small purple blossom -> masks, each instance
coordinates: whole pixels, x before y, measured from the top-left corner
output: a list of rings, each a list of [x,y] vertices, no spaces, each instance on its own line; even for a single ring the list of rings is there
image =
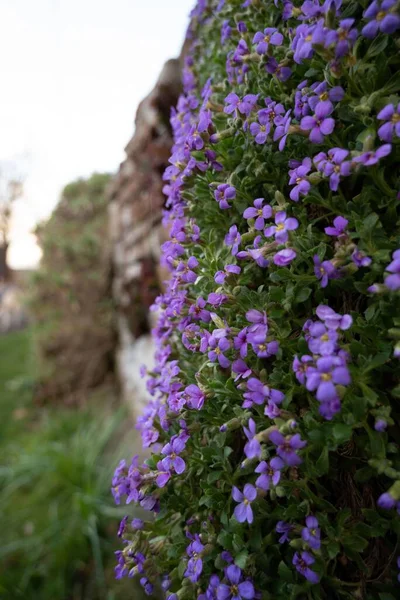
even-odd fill
[[[283,461],[280,457],[275,457],[268,463],[265,461],[260,462],[260,463],[255,470],[256,473],[260,474],[256,481],[256,486],[264,490],[268,491],[272,483],[276,487],[280,481],[281,473],[281,469],[285,466]]]
[[[384,0],[381,2],[374,0],[364,12],[363,16],[370,21],[362,28],[362,35],[367,38],[373,38],[377,35],[379,31],[386,34],[391,34],[400,28],[400,18],[396,10],[397,0]]]
[[[229,264],[224,267],[224,271],[219,271],[215,274],[214,279],[215,283],[223,284],[225,281],[226,277],[232,274],[240,274],[241,270],[241,269],[238,265],[230,264]]]
[[[274,264],[278,266],[284,267],[291,263],[295,258],[296,258],[297,254],[295,250],[290,248],[286,248],[284,249],[279,251],[274,255],[273,260]]]
[[[286,543],[285,542],[289,541],[289,533],[292,531],[293,527],[292,525],[283,521],[279,521],[276,526],[276,532],[283,535],[278,540],[280,544]]]
[[[288,239],[288,231],[291,231],[297,229],[299,225],[298,220],[294,218],[287,218],[286,212],[282,211],[278,211],[275,216],[275,225],[267,227],[264,231],[265,237],[270,237],[274,236],[277,242],[281,243],[285,243]]]
[[[248,459],[252,459],[257,457],[260,458],[261,454],[261,446],[259,441],[255,438],[256,434],[256,425],[254,420],[250,418],[248,424],[248,428],[243,427],[244,432],[248,440],[244,448],[244,453]]]
[[[316,363],[316,367],[310,367],[306,374],[307,378],[306,388],[310,391],[316,391],[316,398],[321,402],[334,400],[337,396],[336,384],[346,386],[352,382],[348,368],[344,365],[337,365],[337,360],[332,356],[325,356],[318,359]]]
[[[385,431],[387,427],[387,423],[384,419],[380,418],[381,419],[377,419],[375,423],[374,428],[376,431],[381,432]]]
[[[283,35],[274,28],[267,28],[262,32],[258,32],[254,35],[253,40],[253,44],[257,44],[256,51],[259,55],[267,54],[270,43],[271,45],[280,46],[283,41]]]
[[[293,169],[289,170],[289,175],[290,177],[289,184],[295,186],[290,193],[290,198],[296,202],[299,201],[300,197],[307,195],[311,187],[311,185],[307,178],[308,173],[311,171],[312,164],[311,160],[308,156],[307,158],[303,159],[302,163]]]
[[[279,431],[275,430],[269,436],[270,441],[277,447],[277,452],[287,466],[296,466],[302,463],[302,459],[297,455],[297,450],[304,448],[307,444],[305,440],[301,440],[299,433],[292,436],[283,436]]]
[[[337,278],[337,271],[335,267],[329,260],[321,261],[318,255],[315,255],[313,261],[314,259],[314,272],[317,278],[321,280],[321,287],[325,288],[328,284],[329,279]]]
[[[392,142],[393,134],[400,138],[400,102],[395,109],[395,107],[392,103],[386,106],[378,113],[377,118],[380,120],[386,121],[378,130],[378,134],[381,139],[386,142]]]
[[[338,29],[334,30],[332,29],[327,32],[325,43],[326,47],[334,46],[335,56],[337,59],[349,54],[358,36],[358,32],[357,29],[353,27],[355,20],[351,18],[340,20]]]
[[[232,248],[231,252],[234,257],[238,252],[240,243],[241,243],[241,236],[236,225],[232,225],[229,230],[229,232],[225,237],[224,241],[225,245],[229,246],[233,247]]]
[[[330,236],[336,237],[340,237],[346,234],[346,229],[348,224],[348,220],[341,216],[339,216],[334,219],[333,223],[334,227],[326,227],[325,229],[325,233]]]
[[[185,469],[186,465],[185,462],[179,455],[185,448],[185,443],[178,437],[176,437],[170,441],[172,442],[166,444],[162,449],[161,453],[166,457],[161,461],[163,466],[166,470],[174,469],[177,474],[181,474]]]
[[[387,156],[391,153],[392,149],[391,144],[384,144],[374,151],[369,151],[357,156],[353,160],[353,162],[361,164],[365,166],[372,166],[376,164],[383,158]]]
[[[351,258],[355,265],[360,268],[363,267],[367,267],[371,265],[372,261],[372,259],[366,255],[361,251],[357,248],[352,252]]]
[[[386,267],[386,271],[392,274],[385,277],[384,283],[387,288],[392,291],[396,291],[400,289],[400,248],[393,253],[392,258],[392,262]]]
[[[222,368],[226,368],[230,366],[230,362],[228,358],[224,354],[230,347],[230,343],[228,339],[224,337],[217,339],[212,335],[209,340],[209,344],[210,350],[208,353],[208,358],[213,362],[218,362]]]
[[[272,216],[272,210],[271,206],[267,204],[263,206],[264,201],[265,202],[264,198],[257,198],[254,202],[252,207],[246,208],[242,216],[246,219],[255,219],[255,223],[254,225],[255,229],[259,231],[263,229],[265,224],[265,220],[268,219]]]
[[[235,486],[233,487],[232,492],[232,496],[235,501],[240,504],[234,508],[234,515],[238,522],[242,523],[246,521],[250,524],[253,522],[253,512],[251,507],[251,503],[256,499],[257,493],[256,488],[252,485],[247,483],[244,487],[243,493]]]
[[[219,207],[224,210],[229,208],[232,206],[228,203],[236,197],[236,189],[228,184],[220,184],[214,192],[215,200],[219,203]]]
[[[222,583],[218,586],[216,595],[217,600],[253,600],[255,597],[255,592],[253,584],[250,580],[242,580],[242,573],[240,568],[235,565],[229,565],[225,570],[225,576],[227,583]]]
[[[300,553],[296,552],[293,558],[293,564],[298,572],[306,578],[310,583],[317,584],[320,579],[317,573],[313,571],[310,567],[315,561],[314,557],[309,553],[304,551]]]
[[[186,554],[190,557],[187,566],[184,576],[190,579],[193,583],[197,582],[202,572],[203,568],[203,562],[201,556],[202,551],[204,550],[204,546],[201,542],[198,534],[196,534],[193,540],[186,549]]]
[[[328,116],[333,112],[333,107],[329,102],[330,106],[322,102],[316,104],[314,116],[306,116],[301,119],[300,127],[305,131],[310,131],[309,137],[310,141],[316,144],[321,144],[324,140],[326,135],[329,135],[334,129],[335,123],[334,119]]]
[[[317,550],[321,547],[320,536],[321,532],[320,531],[318,521],[316,517],[312,516],[308,516],[306,519],[306,526],[302,530],[302,538],[313,550]]]

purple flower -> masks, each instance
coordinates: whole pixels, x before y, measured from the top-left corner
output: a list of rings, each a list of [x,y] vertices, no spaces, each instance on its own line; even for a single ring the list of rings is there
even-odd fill
[[[211,305],[217,307],[221,306],[224,302],[226,302],[227,298],[225,295],[213,292],[208,295],[207,302]]]
[[[280,243],[285,243],[288,239],[288,231],[291,231],[297,229],[299,225],[297,219],[293,218],[286,218],[286,212],[280,211],[275,214],[275,226],[271,226],[266,228],[264,232],[265,237],[270,237],[275,236],[276,241]]]
[[[369,151],[357,156],[353,160],[353,162],[361,164],[365,166],[372,166],[376,164],[383,158],[390,154],[392,150],[391,144],[384,144],[374,151]]]
[[[313,354],[320,354],[324,356],[332,355],[336,348],[336,344],[338,339],[338,335],[336,331],[332,329],[327,329],[325,325],[320,321],[311,324],[309,328],[309,332],[308,347]]]
[[[328,156],[323,151],[314,157],[314,162],[318,170],[323,173],[324,177],[329,177],[330,190],[337,191],[341,177],[348,177],[351,173],[351,162],[345,160],[349,154],[349,151],[339,148],[333,148],[328,151]]]
[[[294,61],[299,64],[303,63],[303,59],[308,59],[312,57],[314,51],[313,48],[313,44],[324,44],[325,42],[326,31],[322,19],[314,25],[303,24],[298,26],[295,31],[295,36],[291,46],[294,51]]]
[[[125,516],[120,522],[117,534],[118,537],[122,537],[122,536],[125,531],[126,525],[128,520],[128,516]]]
[[[371,258],[367,256],[357,248],[353,251],[353,252],[351,256],[352,261],[356,264],[357,267],[367,267],[372,263],[372,259]]]
[[[325,138],[324,136],[329,135],[333,131],[335,124],[334,119],[329,117],[333,110],[333,107],[329,102],[330,106],[322,102],[316,104],[314,116],[306,116],[301,119],[300,128],[306,131],[310,131],[309,137],[310,141],[316,144],[319,144],[323,142]]]
[[[302,538],[313,550],[317,550],[321,547],[320,536],[320,531],[318,522],[317,518],[309,515],[306,519],[306,527],[302,529]]]
[[[330,236],[339,237],[345,235],[345,231],[347,227],[348,223],[348,220],[341,216],[339,216],[334,219],[333,223],[334,227],[326,227],[325,229],[325,233]]]
[[[140,580],[140,583],[144,590],[146,595],[151,596],[154,590],[154,587],[146,577],[142,577]]]
[[[156,484],[159,488],[163,488],[168,482],[171,477],[171,472],[167,469],[164,466],[162,461],[157,462],[157,467],[158,473],[156,479]]]
[[[272,209],[270,205],[263,206],[264,198],[257,198],[254,202],[252,207],[247,208],[244,212],[242,216],[246,219],[256,219],[254,226],[256,230],[263,230],[265,223],[265,219],[272,217]]]
[[[260,145],[265,143],[270,132],[271,128],[271,123],[267,109],[261,109],[257,115],[258,121],[252,122],[250,125],[250,131],[251,135],[255,138],[255,142]]]
[[[205,399],[205,395],[196,384],[191,384],[185,388],[185,394],[188,399],[188,406],[193,409],[199,410],[203,407]]]
[[[392,262],[386,267],[386,271],[392,273],[385,278],[384,283],[387,288],[392,291],[397,291],[400,287],[400,248],[393,253],[392,258]]]
[[[266,66],[266,70],[269,74],[274,75],[281,81],[283,82],[287,81],[290,77],[292,73],[292,69],[290,67],[279,64],[275,57],[271,56],[267,58]]]
[[[259,358],[268,358],[274,355],[276,355],[279,350],[279,342],[275,341],[272,341],[267,343],[263,342],[253,342],[252,345],[253,350]]]
[[[220,184],[214,192],[215,199],[219,204],[220,209],[227,209],[232,206],[228,202],[236,197],[236,189],[228,184]]]
[[[276,445],[278,454],[288,466],[296,466],[302,463],[302,459],[298,456],[296,451],[305,447],[306,445],[306,441],[301,440],[300,434],[296,434],[292,436],[283,436],[279,431],[275,430],[269,436],[270,441]]]
[[[206,303],[203,297],[198,297],[195,304],[192,305],[189,309],[189,313],[194,320],[201,320],[208,323],[211,319],[209,311],[205,309]]]
[[[275,118],[275,123],[277,126],[273,138],[274,141],[280,140],[278,148],[282,152],[286,144],[287,137],[289,133],[289,129],[291,124],[291,110],[289,109],[284,116]]]
[[[337,359],[332,356],[325,356],[318,359],[316,363],[316,367],[310,367],[306,374],[307,379],[306,388],[310,391],[316,391],[316,398],[321,402],[334,400],[337,396],[336,384],[346,386],[352,382],[348,368],[344,365],[337,365]]]
[[[337,313],[327,305],[319,305],[316,310],[317,315],[325,324],[328,329],[337,329],[346,330],[350,328],[352,324],[352,317],[349,315],[341,315]]]
[[[260,462],[260,463],[255,470],[255,472],[260,474],[256,481],[256,486],[262,489],[267,491],[270,489],[271,483],[275,486],[277,486],[280,480],[281,474],[281,470],[284,466],[283,460],[278,457],[274,457],[269,464],[265,461]]]
[[[232,113],[237,111],[240,100],[239,96],[238,95],[234,93],[230,93],[225,99],[225,105],[224,112],[227,114],[232,114]]]
[[[302,163],[294,169],[289,170],[289,175],[290,177],[289,184],[295,186],[290,193],[290,198],[297,202],[301,196],[305,196],[310,191],[311,185],[306,177],[311,170],[312,163],[310,158],[308,157],[303,159]]]
[[[315,561],[313,556],[307,552],[302,552],[301,553],[295,552],[293,559],[293,564],[298,572],[302,575],[309,581],[314,584],[318,583],[320,579],[317,573],[310,569],[310,565],[312,565]]]
[[[225,237],[224,241],[225,245],[230,246],[232,246],[232,250],[231,252],[234,257],[238,252],[239,246],[241,242],[241,236],[236,225],[234,225],[230,227],[229,232]]]
[[[255,487],[249,483],[244,486],[243,494],[236,486],[233,487],[232,492],[232,496],[235,501],[239,503],[235,508],[234,515],[238,522],[242,523],[246,521],[250,524],[253,522],[253,512],[251,507],[251,503],[255,500],[257,495],[257,491]]]
[[[259,440],[255,439],[256,433],[256,425],[253,419],[250,418],[248,424],[248,428],[242,427],[248,440],[244,448],[244,452],[247,458],[252,459],[257,457],[260,458],[261,454],[261,446]]]
[[[397,13],[397,0],[384,0],[381,2],[374,0],[364,12],[363,15],[370,22],[364,26],[361,33],[367,38],[373,38],[377,35],[379,31],[386,34],[391,34],[400,28],[400,17]]]
[[[329,279],[336,278],[337,276],[337,271],[333,264],[329,260],[321,262],[321,261],[318,255],[315,255],[313,261],[314,259],[314,272],[317,278],[321,280],[321,287],[324,288],[327,286]]]
[[[303,355],[300,360],[295,356],[292,367],[294,372],[295,372],[296,378],[299,382],[299,383],[304,384],[306,380],[306,374],[311,365],[312,365],[313,361],[312,357],[308,355]]]
[[[268,330],[268,323],[267,316],[265,311],[261,312],[255,309],[251,309],[246,312],[246,320],[252,324],[248,329],[249,333],[251,333],[254,341],[260,340],[264,340],[267,334]]]
[[[197,533],[193,540],[186,549],[186,554],[190,557],[187,566],[184,576],[190,579],[193,583],[197,582],[202,572],[203,568],[203,562],[201,556],[202,551],[204,550],[204,546],[201,542]]]
[[[309,106],[314,112],[318,106],[321,110],[323,108],[332,112],[334,107],[332,103],[341,101],[344,97],[345,93],[342,87],[338,86],[332,88],[328,90],[328,85],[326,81],[318,84],[311,85],[311,88],[315,95],[309,97],[308,102]]]
[[[252,111],[257,103],[258,99],[258,95],[252,94],[248,94],[243,97],[243,100],[240,101],[238,105],[238,109],[240,113],[246,116],[249,116]]]
[[[138,518],[134,518],[131,523],[132,528],[136,530],[140,530],[144,528],[144,521]]]
[[[221,45],[224,45],[226,41],[230,38],[232,32],[232,28],[229,24],[229,20],[224,20],[221,27]]]
[[[261,55],[268,53],[269,44],[277,46],[281,45],[283,41],[283,35],[274,28],[266,28],[263,33],[258,31],[254,36],[253,40],[253,44],[257,44],[256,52]]]
[[[232,364],[232,371],[235,375],[236,373],[235,381],[236,381],[241,378],[245,379],[249,377],[252,373],[252,371],[246,364],[242,359],[236,359]]]
[[[241,270],[241,268],[237,265],[229,264],[225,266],[224,271],[219,271],[215,274],[214,279],[216,283],[222,284],[225,282],[225,278],[231,274],[240,274]]]
[[[376,431],[381,432],[385,431],[387,427],[387,422],[383,419],[377,419],[375,423],[374,428]]]
[[[208,353],[208,358],[213,362],[218,362],[222,368],[226,368],[230,366],[230,362],[228,358],[224,354],[230,347],[230,343],[228,339],[224,337],[217,339],[212,335],[209,340],[209,346],[211,349]]]
[[[347,54],[349,54],[358,36],[358,32],[356,28],[353,28],[355,20],[351,18],[344,19],[339,22],[339,28],[336,30],[330,29],[326,36],[326,46],[327,48],[334,45],[335,53],[336,58],[341,58]]]
[[[174,469],[177,474],[181,474],[185,469],[186,465],[185,462],[179,455],[185,448],[185,443],[178,437],[176,437],[170,441],[172,442],[166,444],[162,449],[161,453],[166,457],[161,461],[163,466],[166,470]]]
[[[276,526],[276,532],[282,534],[278,541],[281,544],[286,542],[289,541],[289,533],[292,531],[293,527],[292,525],[283,521],[279,521]]]
[[[225,571],[225,576],[228,584],[223,583],[218,586],[216,594],[217,600],[253,600],[255,597],[255,592],[253,584],[251,581],[247,580],[242,581],[242,573],[240,568],[235,565],[229,565]]]
[[[286,266],[296,258],[297,254],[295,250],[289,248],[285,248],[285,249],[279,251],[274,255],[273,260],[274,264],[282,267]]]
[[[400,102],[395,109],[394,104],[389,104],[381,110],[377,116],[377,119],[386,121],[378,130],[378,134],[381,140],[388,142],[391,142],[394,134],[398,137],[400,137]]]
[[[396,506],[396,501],[390,493],[391,492],[386,492],[381,495],[378,499],[377,503],[379,507],[386,510],[390,510]]]

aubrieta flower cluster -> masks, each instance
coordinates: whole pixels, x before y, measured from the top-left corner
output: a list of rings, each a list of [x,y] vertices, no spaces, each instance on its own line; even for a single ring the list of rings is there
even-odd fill
[[[131,515],[122,520],[118,533],[125,545],[117,554],[116,577],[137,575],[146,595],[160,589],[167,600],[234,600],[306,598],[398,597],[398,515],[400,511],[400,464],[398,419],[400,338],[400,111],[400,1],[346,2],[339,0],[199,0],[192,12],[183,61],[183,92],[170,118],[174,140],[169,165],[163,176],[166,205],[163,221],[170,235],[162,247],[162,262],[170,275],[152,310],[157,311],[155,366],[147,375],[148,404],[137,423],[148,459],[119,463],[112,484],[115,502],[135,505],[154,514],[145,522]]]

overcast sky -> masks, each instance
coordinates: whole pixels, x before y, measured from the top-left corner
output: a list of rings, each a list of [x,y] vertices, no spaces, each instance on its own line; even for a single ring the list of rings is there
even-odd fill
[[[124,156],[123,149],[132,135],[134,114],[139,102],[151,89],[165,61],[179,53],[194,0],[0,0],[0,160],[20,159],[27,174],[24,198],[18,202],[14,216],[10,262],[15,269],[31,266],[38,260],[38,250],[29,232],[37,221],[48,216],[58,200],[60,191],[65,184],[78,177],[90,175],[94,171],[115,171]]]

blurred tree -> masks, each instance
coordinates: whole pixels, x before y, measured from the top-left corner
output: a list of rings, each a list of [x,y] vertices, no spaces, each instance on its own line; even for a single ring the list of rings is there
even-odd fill
[[[12,213],[12,208],[15,201],[22,196],[24,187],[22,174],[18,172],[18,168],[16,163],[9,161],[2,161],[0,164],[0,281],[6,281],[9,277],[9,270],[7,262],[7,255],[9,244],[10,229]]]

